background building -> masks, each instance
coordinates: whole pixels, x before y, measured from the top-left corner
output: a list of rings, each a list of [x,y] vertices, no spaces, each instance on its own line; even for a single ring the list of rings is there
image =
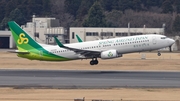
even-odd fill
[[[10,31],[0,31],[0,49],[14,48],[16,48],[16,46],[14,40]]]
[[[58,27],[60,26],[59,21],[58,19],[52,18],[37,18],[34,16],[32,20],[32,22],[27,22],[26,25],[22,25],[21,27],[27,32],[31,35],[31,37],[37,41],[37,42],[49,44],[55,44],[54,39],[54,38],[52,37],[57,36],[59,40],[61,40],[62,43],[65,43],[65,29],[62,27]]]
[[[59,21],[58,19],[52,18],[37,18],[34,16],[33,15],[32,22],[27,22],[26,24],[21,26],[33,39],[40,43],[51,44],[56,44],[53,37],[56,36],[57,36],[59,40],[63,43],[67,42],[69,40],[66,37],[67,34],[64,32],[68,32],[62,27],[58,27],[60,26]],[[16,48],[16,46],[14,40],[12,36],[11,31],[7,31],[9,30],[5,31],[0,31],[0,49],[4,48],[8,49],[6,48]]]
[[[32,21],[33,22],[27,22],[26,24],[21,26],[30,36],[38,42],[48,44],[56,44],[54,38],[52,37],[57,36],[59,40],[63,43],[73,43],[78,42],[75,35],[79,35],[83,41],[89,41],[103,39],[113,38],[117,37],[130,36],[136,35],[151,34],[164,34],[164,27],[162,28],[129,28],[131,27],[125,28],[107,28],[87,27],[70,27],[69,33],[68,35],[66,30],[62,27],[60,27],[59,20],[54,18],[36,18],[34,15]],[[0,31],[0,48],[16,48],[16,46],[10,31],[6,31],[8,30],[4,31]],[[174,36],[176,37],[171,37],[176,40],[176,43],[172,46],[172,50],[180,50],[180,43],[179,39],[180,40],[179,36]],[[167,47],[165,50],[169,50]],[[69,35],[69,40],[67,37]]]
[[[100,28],[84,27],[71,27],[70,29],[70,33],[69,37],[70,43],[74,43],[78,41],[77,40],[75,36],[76,34],[80,36],[81,37],[83,41],[89,41],[101,39],[105,39],[118,37],[129,36],[137,35],[150,34],[164,34],[164,28]]]

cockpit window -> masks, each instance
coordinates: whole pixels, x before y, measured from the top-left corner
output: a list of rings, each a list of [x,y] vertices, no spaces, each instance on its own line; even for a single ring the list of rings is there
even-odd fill
[[[161,37],[161,39],[166,39],[168,37]]]

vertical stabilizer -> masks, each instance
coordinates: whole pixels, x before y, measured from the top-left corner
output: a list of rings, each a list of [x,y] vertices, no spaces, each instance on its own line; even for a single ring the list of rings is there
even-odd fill
[[[35,49],[42,48],[41,46],[28,35],[16,22],[12,21],[11,21],[9,22],[8,23],[9,27],[11,31],[16,44],[19,51],[25,51]]]

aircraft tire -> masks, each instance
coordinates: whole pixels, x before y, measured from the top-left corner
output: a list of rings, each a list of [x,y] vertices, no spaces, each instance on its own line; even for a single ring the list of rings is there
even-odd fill
[[[94,61],[92,59],[90,62],[90,65],[94,65]]]
[[[161,53],[156,54],[159,56],[161,56]]]
[[[98,60],[94,60],[94,64],[97,65],[99,63]]]

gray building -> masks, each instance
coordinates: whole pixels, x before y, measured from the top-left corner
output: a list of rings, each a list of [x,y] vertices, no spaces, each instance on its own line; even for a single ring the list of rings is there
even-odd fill
[[[14,48],[16,48],[16,46],[14,40],[10,31],[0,31],[0,49]]]
[[[59,40],[61,40],[62,43],[65,43],[64,36],[65,38],[65,29],[62,27],[58,27],[60,26],[59,21],[58,19],[52,18],[35,18],[35,16],[32,20],[32,22],[27,22],[26,25],[22,25],[21,27],[35,40],[38,42],[42,43],[51,44],[55,44],[54,38],[52,37],[57,36]]]
[[[63,27],[59,27],[60,23],[59,25],[59,20],[54,18],[39,18],[33,17],[32,20],[32,22],[28,22],[24,25],[21,26],[22,28],[23,29],[34,39],[38,42],[40,43],[51,44],[55,44],[54,38],[52,37],[57,36],[59,40],[63,43],[65,43],[64,36],[65,38],[65,29]],[[14,40],[10,31],[0,31],[0,49],[5,48],[16,48],[16,46]]]
[[[74,43],[78,41],[77,40],[75,36],[76,34],[80,36],[81,37],[83,41],[89,41],[101,39],[105,39],[118,37],[129,36],[137,35],[150,34],[164,34],[164,28],[104,28],[82,27],[71,27],[70,29],[70,33],[69,37],[70,43]]]

